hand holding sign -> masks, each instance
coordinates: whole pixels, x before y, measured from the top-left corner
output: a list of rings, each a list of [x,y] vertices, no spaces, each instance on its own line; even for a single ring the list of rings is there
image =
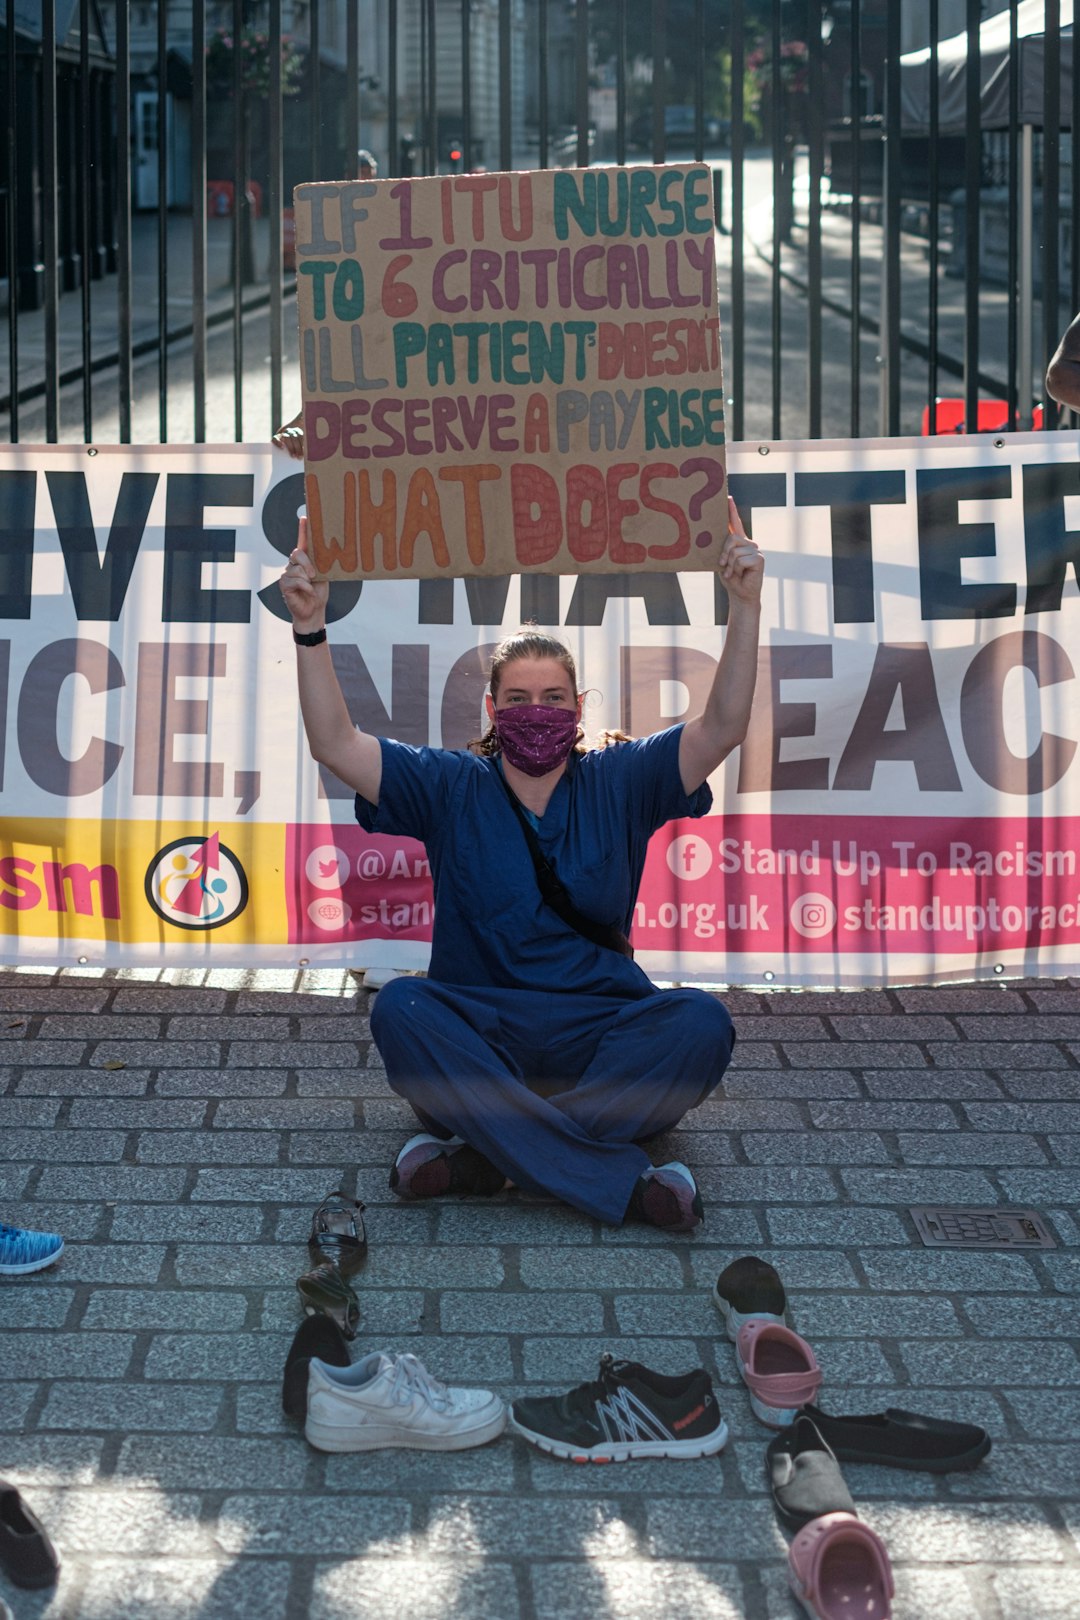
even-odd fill
[[[280,589],[293,620],[294,628],[302,634],[323,627],[329,591],[329,583],[319,578],[308,554],[307,518],[302,516],[299,520],[297,546],[290,554],[288,563],[279,580]]]
[[[729,534],[720,555],[718,572],[731,600],[747,606],[756,606],[760,601],[764,570],[764,557],[752,539],[747,535],[733,498],[728,496]]]

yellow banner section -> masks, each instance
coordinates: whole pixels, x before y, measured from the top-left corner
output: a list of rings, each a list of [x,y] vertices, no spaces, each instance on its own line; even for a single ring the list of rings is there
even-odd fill
[[[252,825],[210,822],[94,821],[0,819],[0,934],[37,940],[103,940],[147,944],[190,941],[201,933],[212,944],[276,944],[288,940],[285,874],[286,828],[279,824]]]

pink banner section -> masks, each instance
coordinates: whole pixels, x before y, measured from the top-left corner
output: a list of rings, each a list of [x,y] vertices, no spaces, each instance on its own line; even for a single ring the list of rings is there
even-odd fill
[[[289,825],[286,840],[286,889],[290,943],[309,944],[373,940],[431,940],[433,904],[430,870],[424,846],[417,841],[370,834],[354,825]]]
[[[778,815],[732,815],[670,825],[653,838],[634,916],[633,943],[646,952],[713,954],[729,963],[741,955],[921,956],[946,968],[952,958],[975,959],[982,953],[1080,945],[1080,818],[881,818]],[[412,840],[367,834],[357,826],[297,825],[287,829],[289,941],[298,944],[384,940],[430,941],[433,917],[431,878],[423,846]]]
[[[974,960],[978,953],[1080,944],[1080,883],[1077,876],[1080,818],[940,818],[766,815],[712,817],[668,826],[653,838],[635,912],[633,938],[637,948],[654,952],[682,951],[736,958],[742,954],[921,955],[945,967],[954,956]]]

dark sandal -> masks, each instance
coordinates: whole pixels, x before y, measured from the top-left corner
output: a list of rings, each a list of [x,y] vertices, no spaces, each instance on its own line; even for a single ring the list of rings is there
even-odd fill
[[[348,1341],[354,1339],[360,1323],[360,1309],[357,1297],[352,1288],[332,1264],[324,1263],[299,1278],[296,1286],[307,1315],[321,1314],[333,1321]]]
[[[358,1201],[348,1199],[340,1190],[326,1197],[315,1211],[308,1243],[309,1254],[315,1267],[328,1263],[334,1265],[343,1277],[351,1276],[361,1269],[367,1257],[367,1242],[362,1215],[365,1206]]]

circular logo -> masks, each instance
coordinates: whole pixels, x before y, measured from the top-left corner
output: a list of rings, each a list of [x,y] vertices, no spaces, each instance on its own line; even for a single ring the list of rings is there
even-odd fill
[[[789,913],[791,924],[797,933],[808,939],[822,938],[834,930],[837,919],[837,910],[830,897],[817,893],[809,892],[798,896],[792,904]]]
[[[706,877],[712,869],[713,857],[710,844],[698,834],[690,834],[675,838],[668,847],[666,858],[670,868],[675,875],[683,879],[696,880]]]
[[[349,857],[337,845],[325,844],[312,849],[306,859],[305,870],[308,880],[314,887],[325,890],[340,890],[349,874],[350,866]]]
[[[216,831],[213,835],[180,838],[163,847],[153,858],[146,872],[144,887],[148,904],[161,919],[175,926],[191,930],[206,931],[223,926],[239,915],[247,905],[249,893],[246,875],[237,857],[222,844]]]
[[[332,896],[328,895],[310,902],[307,908],[307,914],[312,923],[324,931],[331,932],[343,929],[349,922],[352,914],[350,905],[338,895]]]

